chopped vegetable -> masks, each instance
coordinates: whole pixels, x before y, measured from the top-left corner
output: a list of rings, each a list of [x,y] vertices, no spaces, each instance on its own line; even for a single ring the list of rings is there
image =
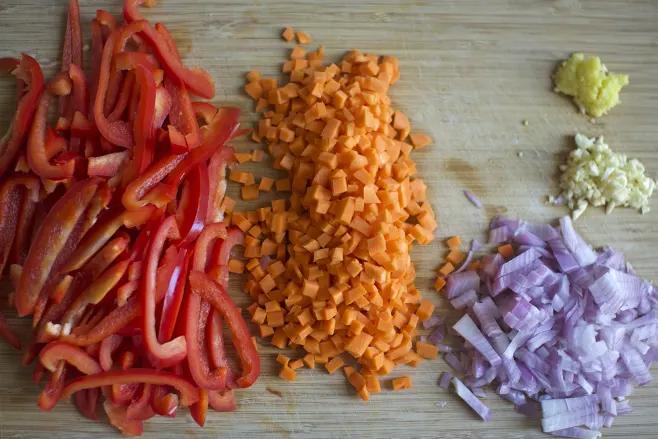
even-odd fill
[[[203,427],[209,405],[219,411],[236,410],[233,388],[252,386],[261,373],[257,348],[241,315],[225,291],[230,272],[243,272],[245,263],[231,258],[231,248],[244,242],[244,233],[221,222],[225,213],[232,213],[234,201],[225,196],[227,165],[251,160],[253,155],[236,154],[226,143],[246,131],[238,131],[239,110],[191,100],[190,93],[207,98],[214,96],[214,85],[206,71],[184,67],[174,40],[162,23],[152,27],[137,11],[143,0],[126,0],[122,25],[106,11],[98,10],[92,22],[91,71],[88,81],[84,71],[80,10],[77,0],[70,0],[60,71],[45,84],[40,66],[32,57],[0,58],[0,74],[15,74],[19,85],[16,112],[10,128],[0,143],[0,276],[7,267],[15,289],[10,304],[22,316],[31,315],[34,329],[21,361],[26,365],[38,359],[32,376],[35,383],[46,381],[37,403],[42,410],[52,410],[60,399],[74,397],[81,414],[97,421],[100,397],[111,424],[130,437],[142,434],[144,421],[156,415],[174,417],[179,406],[189,406],[193,419]],[[223,334],[225,321],[240,360],[239,371],[227,363]],[[0,313],[0,336],[20,350],[20,342]],[[49,126],[48,111],[52,96],[59,98],[57,126]],[[245,174],[249,197],[259,189]],[[304,363],[297,359],[293,368]]]
[[[497,217],[491,222],[490,233],[504,229],[497,254],[484,256],[476,269],[449,274],[444,291],[454,302],[470,294],[469,300],[460,301],[469,310],[453,327],[468,343],[458,356],[438,345],[439,352],[447,352],[445,359],[456,372],[465,376],[465,380],[452,379],[458,394],[486,421],[490,411],[475,398],[486,384],[495,384],[497,394],[515,404],[518,411],[535,417],[541,401],[544,432],[566,437],[591,438],[599,437],[601,428],[612,424],[613,418],[632,410],[625,399],[633,392],[633,383],[643,386],[653,380],[647,365],[655,360],[656,330],[658,323],[658,308],[654,299],[657,290],[653,285],[638,278],[626,263],[623,255],[608,248],[601,252],[595,251],[577,234],[569,217],[560,218],[560,228]],[[444,374],[439,385],[444,388],[451,375]]]
[[[432,302],[423,298],[413,283],[415,270],[409,254],[413,243],[428,244],[439,224],[427,199],[427,187],[416,175],[416,166],[410,157],[411,151],[430,142],[423,134],[411,137],[412,145],[404,141],[410,134],[411,124],[405,115],[391,107],[387,89],[399,79],[398,60],[389,56],[366,55],[352,50],[339,64],[323,65],[323,48],[309,53],[298,45],[282,68],[291,81],[281,86],[275,79],[248,75],[245,91],[256,102],[257,110],[263,113],[255,132],[255,141],[265,140],[276,170],[287,171],[287,175],[276,180],[263,176],[257,185],[258,191],[267,192],[274,188],[289,195],[255,211],[233,213],[231,224],[245,231],[245,256],[251,260],[244,265],[250,275],[244,289],[256,303],[248,309],[262,337],[269,337],[276,347],[301,346],[306,351],[302,361],[310,368],[321,363],[329,373],[334,373],[352,356],[357,362],[357,369],[342,368],[360,398],[367,400],[381,389],[376,376],[386,376],[399,364],[419,365],[425,358],[435,358],[440,348],[426,343],[414,344],[419,324],[430,317],[434,309]],[[229,179],[243,185],[243,198],[254,195],[244,189],[256,184],[256,178],[238,168],[232,171]],[[279,376],[290,381],[297,379],[295,370],[289,364],[282,367]],[[300,32],[297,36],[300,44],[309,43],[311,38]],[[283,38],[290,39],[294,31],[286,29]],[[267,265],[259,263],[263,257],[269,257]]]
[[[483,204],[482,203],[473,193],[468,190],[463,190],[464,194],[469,201],[478,208],[483,208]]]

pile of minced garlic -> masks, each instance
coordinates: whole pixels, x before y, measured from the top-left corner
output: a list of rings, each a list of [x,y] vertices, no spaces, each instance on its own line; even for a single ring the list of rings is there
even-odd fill
[[[591,138],[581,134],[576,134],[575,139],[576,147],[570,154],[566,164],[559,167],[562,173],[560,184],[561,193],[572,212],[573,219],[577,219],[589,205],[598,206],[606,206],[607,215],[617,206],[636,208],[643,214],[649,211],[649,200],[656,186],[656,181],[645,175],[645,169],[642,163],[636,159],[628,159],[626,155],[615,153],[604,141],[603,137]]]

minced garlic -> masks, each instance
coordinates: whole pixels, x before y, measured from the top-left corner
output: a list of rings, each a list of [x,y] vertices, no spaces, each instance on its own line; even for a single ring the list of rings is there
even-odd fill
[[[577,148],[570,153],[567,164],[559,166],[562,173],[560,184],[561,193],[572,212],[573,219],[577,219],[589,205],[598,206],[606,206],[607,215],[617,206],[630,207],[638,210],[643,214],[649,211],[649,199],[656,186],[656,181],[646,176],[644,166],[636,159],[629,159],[624,155],[616,153],[603,141],[603,137],[589,138],[581,134],[576,134],[575,141]]]
[[[619,94],[623,86],[629,83],[628,75],[622,74],[610,73],[597,56],[587,58],[581,53],[574,53],[568,60],[564,61],[553,75],[556,92],[560,92],[573,97],[581,112],[599,118],[619,102]]]

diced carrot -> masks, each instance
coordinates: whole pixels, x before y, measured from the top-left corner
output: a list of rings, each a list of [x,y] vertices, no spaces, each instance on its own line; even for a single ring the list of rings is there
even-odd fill
[[[252,154],[248,153],[235,153],[234,156],[236,160],[237,161],[241,164],[250,161],[252,158]]]
[[[302,359],[298,359],[291,361],[288,365],[291,369],[295,370],[304,366],[304,363]]]
[[[288,28],[285,28],[282,34],[282,38],[287,41],[291,41],[294,39],[295,35],[295,34],[292,28],[286,27]]]
[[[315,362],[314,355],[310,354],[306,354],[303,358],[303,360],[305,364],[308,368],[313,369],[315,365]]]
[[[415,149],[421,148],[430,144],[431,140],[427,135],[419,133],[413,133],[409,135],[410,140]]]
[[[443,276],[446,276],[453,272],[455,268],[452,263],[448,262],[442,266],[439,270],[439,274]]]
[[[446,260],[455,266],[459,265],[463,260],[464,260],[465,256],[462,252],[457,249],[452,249],[446,257]]]
[[[446,241],[447,246],[451,249],[455,249],[462,245],[461,239],[459,236],[455,236],[450,238]]]
[[[276,361],[280,364],[284,366],[288,365],[290,360],[288,357],[280,353],[277,355]]]
[[[340,357],[336,356],[327,363],[326,362],[325,367],[330,374],[332,374],[337,370],[343,366],[344,364],[343,360]]]
[[[438,347],[432,344],[427,343],[418,341],[416,344],[416,350],[419,355],[424,358],[433,360],[437,358],[438,354]]]
[[[498,248],[498,253],[504,258],[508,260],[513,258],[514,256],[514,250],[511,244],[506,244],[499,247]]]
[[[392,380],[392,387],[394,391],[400,391],[398,390],[408,389],[412,388],[412,383],[410,377],[406,376],[404,376]]]
[[[230,259],[229,262],[228,266],[229,272],[236,273],[243,273],[244,271],[245,265],[242,261],[234,259]]]
[[[446,285],[446,281],[445,278],[439,277],[438,277],[436,281],[434,286],[436,291],[438,292],[439,291]]]
[[[419,317],[420,321],[426,321],[432,314],[434,310],[435,306],[431,301],[427,299],[423,299],[420,304],[415,314]]]
[[[296,33],[296,35],[298,43],[301,44],[308,44],[312,43],[312,39],[307,33],[300,31]]]
[[[302,58],[305,56],[306,52],[302,47],[296,46],[292,51],[289,58],[293,60]]]
[[[264,92],[261,84],[260,81],[253,81],[255,82],[250,82],[244,87],[245,91],[253,100],[257,101],[262,97]]]
[[[269,192],[274,184],[274,180],[272,178],[266,177],[262,177],[258,187],[259,191],[265,192]]]
[[[279,373],[279,376],[284,379],[291,382],[294,382],[296,378],[296,373],[293,369],[286,365],[284,365],[281,369]]]

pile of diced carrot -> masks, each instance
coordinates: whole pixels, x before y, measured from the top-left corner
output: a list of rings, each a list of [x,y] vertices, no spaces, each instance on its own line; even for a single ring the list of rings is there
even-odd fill
[[[245,232],[245,256],[249,262],[231,261],[230,271],[249,270],[250,276],[244,288],[256,302],[248,308],[263,337],[271,337],[271,343],[280,348],[301,346],[307,354],[293,360],[279,354],[280,377],[294,382],[297,369],[322,364],[330,374],[342,369],[360,397],[365,400],[381,389],[378,377],[389,375],[395,366],[405,364],[415,367],[426,358],[435,359],[439,350],[431,344],[416,342],[418,323],[430,318],[435,306],[414,286],[415,270],[409,254],[413,243],[428,244],[438,223],[426,196],[426,185],[416,176],[416,166],[410,158],[411,151],[431,143],[425,134],[412,133],[408,117],[392,108],[387,89],[400,78],[397,58],[349,52],[339,64],[324,65],[322,48],[309,54],[298,45],[282,68],[291,80],[280,87],[275,78],[264,78],[256,71],[249,72],[245,90],[257,103],[257,110],[263,114],[252,139],[265,142],[277,170],[286,171],[286,176],[276,180],[264,177],[257,182],[253,174],[234,169],[229,179],[242,184],[242,199],[255,200],[261,191],[291,192],[288,199],[280,199],[255,211],[231,213],[230,222]],[[412,387],[409,377],[394,380],[391,387],[396,390]],[[238,161],[261,161],[254,154],[237,157]],[[309,35],[297,33],[298,42],[311,42]],[[292,41],[294,32],[286,30],[283,37]]]

